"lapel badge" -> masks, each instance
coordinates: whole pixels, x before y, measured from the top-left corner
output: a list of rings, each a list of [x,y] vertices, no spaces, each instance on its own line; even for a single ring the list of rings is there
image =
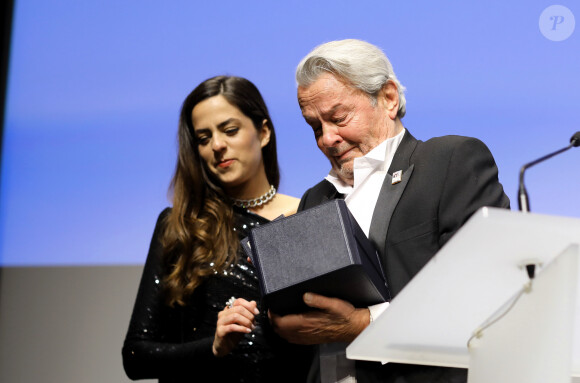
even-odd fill
[[[392,176],[392,185],[396,184],[402,181],[402,170],[400,170],[395,172],[394,172]]]

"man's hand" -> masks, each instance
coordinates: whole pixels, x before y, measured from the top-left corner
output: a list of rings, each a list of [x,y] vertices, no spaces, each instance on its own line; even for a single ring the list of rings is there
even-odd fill
[[[316,310],[298,314],[293,314],[282,316],[269,312],[269,317],[275,331],[282,337],[292,343],[303,344],[317,344],[333,342],[350,342],[355,339],[370,322],[370,314],[368,308],[357,309],[348,302],[335,298],[330,298],[312,293],[306,293],[303,298],[305,303]]]

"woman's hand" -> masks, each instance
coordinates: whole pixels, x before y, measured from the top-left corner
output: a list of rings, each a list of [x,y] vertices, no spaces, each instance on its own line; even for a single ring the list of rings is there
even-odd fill
[[[256,301],[248,301],[242,298],[237,298],[230,307],[228,304],[218,315],[218,318],[212,350],[215,356],[220,357],[227,355],[239,342],[245,333],[250,333],[254,328],[255,315],[259,314]]]

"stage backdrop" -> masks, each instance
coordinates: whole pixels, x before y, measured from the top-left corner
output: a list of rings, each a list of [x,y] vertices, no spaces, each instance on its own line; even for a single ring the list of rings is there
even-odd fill
[[[563,0],[557,8],[549,1],[422,1],[404,2],[365,0],[357,1],[195,1],[16,0],[4,126],[0,202],[0,266],[95,265],[143,264],[157,214],[168,205],[167,189],[175,163],[177,122],[181,101],[199,82],[217,74],[246,76],[260,88],[269,106],[277,132],[282,173],[281,192],[298,196],[325,176],[330,166],[317,149],[311,130],[303,121],[296,101],[295,66],[315,45],[335,39],[359,38],[380,46],[391,59],[398,77],[407,88],[407,115],[402,122],[418,139],[450,134],[474,136],[483,140],[493,152],[500,169],[500,178],[515,209],[518,171],[522,164],[567,145],[572,134],[580,129],[578,113],[580,102],[580,31],[574,31],[574,15],[580,15],[579,2]],[[532,212],[579,217],[580,149],[575,149],[530,170],[526,178]]]

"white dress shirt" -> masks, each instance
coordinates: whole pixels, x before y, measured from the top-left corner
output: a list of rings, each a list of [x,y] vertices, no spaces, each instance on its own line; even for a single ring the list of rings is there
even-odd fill
[[[354,179],[353,186],[348,185],[338,178],[335,171],[331,170],[326,179],[335,186],[338,192],[345,195],[345,202],[361,228],[368,237],[373,214],[384,179],[392,162],[395,153],[405,133],[405,128],[399,134],[382,142],[363,157],[355,158],[353,165]],[[349,361],[346,357],[345,351],[346,345],[342,344],[333,344],[321,345],[320,351],[321,365],[320,363],[322,383],[346,383],[356,382],[354,361]],[[388,302],[369,307],[371,320],[376,319],[387,308]]]
[[[405,128],[396,136],[388,139],[384,141],[365,155],[365,156],[354,159],[353,169],[354,173],[354,185],[350,186],[339,179],[333,169],[325,179],[335,186],[338,192],[345,195],[345,201],[349,209],[364,232],[368,237],[373,214],[384,179],[392,162],[395,153],[404,135]]]

